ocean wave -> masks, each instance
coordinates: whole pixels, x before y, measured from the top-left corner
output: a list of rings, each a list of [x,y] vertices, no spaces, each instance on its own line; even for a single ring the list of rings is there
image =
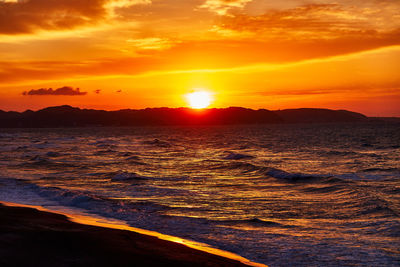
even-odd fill
[[[299,181],[315,179],[320,178],[325,178],[325,176],[311,174],[295,173],[290,173],[283,170],[278,169],[274,168],[267,168],[267,170],[265,172],[266,175],[274,178],[287,180],[290,181]]]
[[[136,158],[133,157],[131,158],[124,159],[130,164],[128,165],[148,165],[150,164],[140,161],[136,160]]]
[[[379,217],[383,217],[385,218],[394,216],[397,217],[399,216],[397,212],[391,208],[385,205],[382,205],[378,203],[376,203],[374,204],[368,205],[367,207],[363,207],[361,211],[358,213],[361,215],[366,215],[370,216],[373,215]]]
[[[113,140],[105,139],[107,140],[100,140],[88,143],[90,145],[96,146],[96,147],[104,145],[113,145],[118,143],[117,141]]]
[[[69,136],[67,137],[60,137],[55,139],[55,140],[63,142],[74,141],[78,138],[74,137],[75,136]]]
[[[143,162],[139,156],[135,155],[131,152],[121,152],[120,151],[119,156],[124,157],[125,162],[126,160],[129,164],[138,165],[148,165],[147,163]]]
[[[156,139],[144,141],[143,144],[152,145],[160,147],[170,147],[171,145],[171,144],[165,141],[162,141],[156,138]]]
[[[49,157],[57,157],[61,156],[61,153],[57,152],[50,151],[46,153],[46,156]]]
[[[376,168],[371,168],[363,169],[362,172],[397,172],[400,170],[397,168],[384,168],[374,167]]]
[[[237,153],[232,152],[228,152],[228,154],[223,157],[222,158],[222,159],[229,160],[233,160],[250,159],[255,157],[250,155]]]
[[[361,147],[371,148],[374,146],[372,144],[368,143],[364,143],[360,145],[362,146]]]
[[[69,207],[76,207],[90,209],[96,206],[96,203],[102,203],[105,199],[94,195],[94,194],[87,193],[74,190],[63,189],[58,187],[53,187],[41,186],[31,182],[22,179],[14,178],[1,178],[4,187],[0,193],[6,195],[11,194],[12,196],[11,202],[14,199],[25,199],[27,195],[31,201],[33,195],[37,195],[43,198],[42,203],[46,205],[48,203],[52,201],[56,202],[61,205]],[[5,201],[9,201],[6,198]]]
[[[14,134],[4,133],[0,133],[0,138],[15,138],[15,135]]]
[[[76,190],[66,189],[58,187],[50,187],[38,185],[25,180],[10,178],[1,178],[1,182],[3,183],[3,187],[0,192],[0,196],[4,195],[5,196],[10,195],[16,199],[24,199],[26,194],[27,195],[35,194],[42,198],[40,205],[59,205],[67,207],[80,208],[92,213],[107,217],[126,220],[126,212],[139,211],[146,213],[159,211],[169,209],[170,207],[149,201],[126,202],[115,199],[97,195],[95,193],[91,192]],[[9,197],[5,199],[0,198],[5,201],[10,201]],[[7,194],[3,194],[3,190],[7,190]],[[32,197],[30,195],[29,200],[31,201]],[[134,216],[131,212],[129,216]]]
[[[24,167],[43,168],[56,169],[65,168],[78,167],[82,167],[82,165],[77,166],[77,165],[70,162],[55,161],[55,160],[47,158],[46,156],[38,155],[32,156],[34,157],[30,157],[27,155],[23,156],[29,158],[29,160],[20,164],[19,165],[19,166]]]
[[[279,227],[288,228],[293,226],[291,226],[282,224],[277,222],[259,219],[260,218],[254,218],[250,219],[234,220],[230,220],[212,221],[218,224],[229,225],[231,226],[236,225],[249,225],[257,227]]]
[[[373,229],[373,232],[377,232],[385,236],[399,238],[400,236],[400,229],[398,221],[392,221],[394,222],[390,222],[389,221],[390,225],[381,226],[378,230]]]
[[[37,140],[38,141],[32,141],[33,144],[29,145],[32,147],[30,148],[37,149],[42,149],[55,148],[59,147],[59,144],[49,143],[51,142],[46,141],[42,142]]]
[[[248,162],[239,161],[235,161],[233,162],[229,161],[227,162],[214,162],[214,164],[211,164],[208,168],[212,170],[229,170],[227,171],[235,170],[240,171],[240,173],[244,174],[253,172],[257,172],[261,170],[262,170],[262,168]]]
[[[394,209],[392,204],[389,202],[385,200],[378,197],[370,197],[365,200],[362,200],[361,203],[362,203],[361,208],[359,212],[362,215],[380,215],[385,217],[389,216],[390,217],[394,216],[395,217],[399,217],[399,212]]]
[[[322,176],[320,177],[324,177],[322,181],[323,183],[332,184],[336,183],[345,184],[350,184],[354,182],[350,180],[346,180],[341,178],[337,176],[331,175],[333,176],[328,175],[326,176]]]
[[[29,150],[29,146],[25,145],[21,146],[19,146],[14,149],[14,151],[28,151]]]
[[[135,155],[131,152],[120,152],[119,151],[118,156],[123,157],[134,159],[138,160],[140,158],[136,155]]]
[[[335,177],[339,178],[346,181],[369,181],[373,180],[378,181],[387,179],[387,177],[388,173],[392,174],[396,174],[395,172],[391,171],[379,171],[375,170],[373,171],[362,171],[359,173],[352,173],[336,174]]]
[[[303,192],[313,193],[324,194],[330,194],[334,192],[339,193],[351,193],[351,189],[347,187],[349,186],[347,185],[342,185],[334,184],[336,185],[320,186],[314,187],[316,186],[311,187],[307,187],[302,189]]]
[[[354,151],[342,151],[336,150],[333,150],[329,151],[325,151],[321,153],[328,156],[350,156],[348,155],[355,156],[357,155],[360,154]]]
[[[95,156],[99,156],[104,155],[112,154],[116,153],[116,151],[111,149],[108,149],[104,150],[99,150],[94,153]]]
[[[129,172],[118,172],[120,173],[116,173],[111,179],[111,181],[121,181],[138,180],[145,180],[149,179],[149,177],[138,175],[140,174]]]
[[[387,146],[377,146],[376,149],[379,150],[394,150],[392,149],[396,150],[400,148],[400,145],[389,145]]]
[[[265,166],[260,166],[252,163],[240,161],[228,162],[230,163],[222,162],[212,162],[213,164],[208,168],[216,170],[238,170],[242,174],[253,174],[257,176],[261,176],[284,180],[293,182],[300,181],[313,181],[315,180],[328,183],[342,182],[343,180],[341,178],[331,174],[311,174],[296,172],[290,172],[286,171],[276,168]]]

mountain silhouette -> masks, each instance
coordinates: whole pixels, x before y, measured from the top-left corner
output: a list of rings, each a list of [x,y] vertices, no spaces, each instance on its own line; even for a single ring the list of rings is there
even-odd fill
[[[0,111],[0,128],[27,127],[75,127],[98,126],[140,126],[187,125],[224,125],[247,124],[266,124],[289,123],[320,123],[343,122],[359,122],[368,121],[367,117],[359,113],[343,110],[315,109],[311,108],[291,109],[272,111],[264,109],[255,110],[240,107],[218,108],[199,110],[195,110],[188,108],[149,108],[137,110],[129,109],[114,111],[109,111],[89,109],[82,109],[66,105],[62,106],[50,107],[36,111],[28,110],[24,112],[11,112]]]

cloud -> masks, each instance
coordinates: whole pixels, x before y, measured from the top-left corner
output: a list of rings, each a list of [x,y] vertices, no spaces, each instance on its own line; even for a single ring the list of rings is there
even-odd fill
[[[173,42],[165,38],[164,39],[160,38],[156,38],[154,37],[152,38],[132,39],[128,39],[126,42],[130,44],[136,48],[140,50],[162,50],[167,49],[173,46]]]
[[[314,40],[312,39],[326,40],[348,36],[360,36],[371,35],[393,31],[400,28],[399,16],[397,11],[400,7],[400,2],[383,1],[379,3],[375,2],[373,4],[347,5],[343,3],[327,4],[309,4],[287,9],[271,9],[259,15],[251,15],[242,13],[229,16],[225,16],[219,26],[223,30],[230,30],[234,31],[252,33],[259,38],[281,38],[298,40],[303,39]]]
[[[0,81],[2,85],[9,84],[30,85],[34,82],[52,81],[56,82],[62,79],[81,79],[93,77],[101,77],[113,75],[141,75],[151,72],[165,72],[177,70],[188,70],[232,68],[261,63],[281,63],[296,62],[313,59],[329,57],[366,51],[388,46],[393,46],[400,43],[400,30],[392,33],[378,36],[351,37],[334,40],[311,42],[286,42],[274,40],[267,42],[252,40],[234,41],[230,40],[208,41],[183,42],[170,49],[160,51],[154,56],[129,57],[121,58],[106,58],[95,60],[77,62],[73,61],[0,61]],[[395,53],[397,59],[399,54]]]
[[[81,92],[79,88],[74,89],[71,87],[65,86],[54,90],[51,88],[45,89],[47,88],[34,89],[27,91],[26,91],[21,94],[26,95],[41,95],[39,96],[48,95],[54,95],[58,96],[63,95],[74,96],[81,95],[85,95],[88,93],[86,92]]]
[[[306,90],[296,90],[290,89],[286,90],[280,89],[282,90],[270,90],[257,92],[257,94],[264,96],[294,96],[309,95],[313,95],[330,94],[340,92],[339,90],[316,89],[311,89],[307,88]]]
[[[220,15],[226,15],[230,10],[243,8],[246,4],[252,1],[253,0],[206,0],[204,4],[198,7],[200,8],[204,8],[216,13]]]
[[[124,8],[128,8],[135,5],[151,4],[152,2],[152,0],[111,0],[106,3],[104,7],[108,10],[111,17],[113,17],[117,16],[117,14],[116,10]]]
[[[94,91],[96,94],[100,94],[101,93],[101,89],[97,89]]]
[[[15,2],[0,2],[0,33],[7,34],[31,33],[39,29],[49,30],[64,29],[69,29],[81,25],[86,25],[97,21],[105,16],[106,12],[103,6],[105,0],[32,0]]]
[[[61,78],[70,77],[70,78],[99,77],[106,75],[123,74],[139,74],[156,69],[165,69],[166,63],[157,59],[146,57],[139,57],[135,58],[112,58],[80,62],[72,61],[6,61],[0,62],[0,82],[4,84],[4,82],[25,82],[29,80],[32,81],[39,81],[54,80],[55,82]]]
[[[138,4],[147,4],[152,2],[148,0],[33,0],[9,1],[0,0],[0,34],[22,34],[33,33],[39,30],[66,30],[82,26],[92,25],[109,18],[116,16],[115,11],[117,9],[126,8]]]

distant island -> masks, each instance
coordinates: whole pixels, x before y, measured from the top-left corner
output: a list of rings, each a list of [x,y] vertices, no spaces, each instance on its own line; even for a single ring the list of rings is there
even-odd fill
[[[400,118],[370,118],[362,114],[345,110],[318,109],[314,108],[288,109],[272,111],[264,109],[255,110],[241,107],[217,108],[198,110],[187,108],[149,108],[137,110],[129,109],[114,111],[109,111],[89,109],[82,109],[65,105],[63,106],[50,107],[36,111],[28,110],[24,112],[16,112],[12,111],[6,112],[0,110],[0,128],[11,128],[76,127],[109,126],[148,126],[189,125],[225,125],[248,124],[274,124],[297,123],[324,123],[347,122],[390,121],[395,121],[400,122]]]

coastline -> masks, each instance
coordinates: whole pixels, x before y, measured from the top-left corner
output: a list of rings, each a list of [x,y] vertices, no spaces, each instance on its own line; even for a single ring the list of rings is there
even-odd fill
[[[179,266],[265,266],[265,265],[252,262],[236,254],[212,248],[202,244],[154,232],[131,227],[115,221],[78,214],[69,214],[61,212],[55,212],[42,207],[5,202],[0,202],[0,266],[7,266],[127,266],[138,265],[163,266],[167,265]]]

